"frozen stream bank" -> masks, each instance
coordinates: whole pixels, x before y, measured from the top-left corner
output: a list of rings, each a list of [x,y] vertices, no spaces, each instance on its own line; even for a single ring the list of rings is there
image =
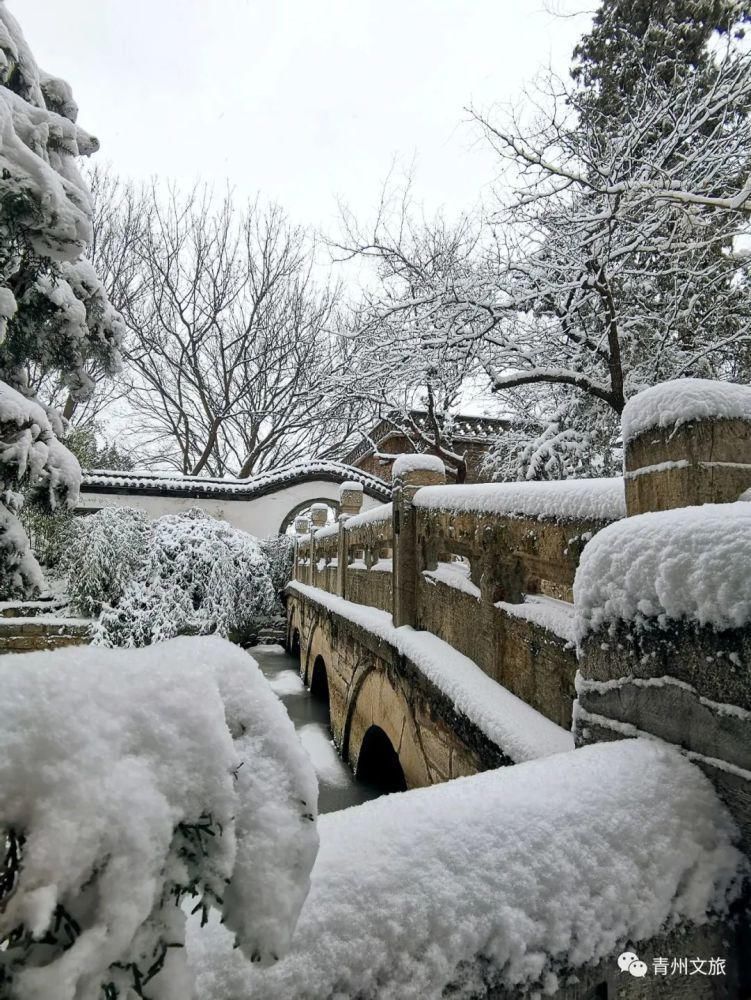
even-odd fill
[[[299,676],[299,662],[279,645],[260,645],[248,650],[257,662],[272,688],[284,704],[305,749],[311,758],[319,781],[319,813],[326,813],[346,808],[377,797],[380,792],[358,780],[339,756],[331,739],[328,706],[311,695]]]

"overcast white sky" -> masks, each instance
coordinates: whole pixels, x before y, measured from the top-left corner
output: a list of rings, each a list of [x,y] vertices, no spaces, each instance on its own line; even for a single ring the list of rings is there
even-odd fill
[[[261,194],[280,203],[295,221],[330,228],[337,214],[336,197],[344,199],[359,215],[369,213],[394,159],[404,167],[415,161],[417,195],[432,210],[444,206],[450,213],[475,204],[493,175],[493,163],[466,122],[465,106],[471,102],[482,109],[514,99],[523,84],[547,61],[564,72],[576,39],[586,27],[589,18],[557,19],[544,11],[544,0],[68,0],[9,0],[42,67],[70,81],[81,109],[80,124],[101,139],[103,156],[126,175],[147,177],[155,173],[190,183],[197,178],[231,182],[241,193]]]

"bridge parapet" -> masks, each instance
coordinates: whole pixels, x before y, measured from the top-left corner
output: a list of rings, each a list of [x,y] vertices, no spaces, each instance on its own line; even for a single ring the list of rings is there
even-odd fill
[[[407,456],[404,468],[395,463],[394,502],[299,536],[294,579],[358,604],[391,612],[395,626],[408,625],[430,631],[476,662],[482,670],[557,724],[570,727],[576,666],[571,591],[581,550],[594,533],[625,514],[623,479],[572,482],[446,486],[433,456],[427,456],[430,467],[421,467],[421,456]]]
[[[576,669],[572,587],[581,552],[592,535],[626,514],[622,479],[567,482],[428,487],[414,495],[416,534],[416,628],[434,632],[478,664],[487,674],[550,719],[565,727],[570,727]]]

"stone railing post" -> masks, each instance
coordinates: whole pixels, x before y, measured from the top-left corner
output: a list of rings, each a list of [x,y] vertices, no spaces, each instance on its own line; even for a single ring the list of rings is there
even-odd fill
[[[310,531],[310,525],[308,519],[304,517],[296,517],[294,523],[294,527],[295,535],[299,537],[309,533]],[[299,547],[296,547],[295,552],[295,568],[294,577],[296,580],[300,580],[299,566]]]
[[[337,586],[336,591],[339,596],[346,597],[346,586],[347,564],[348,550],[346,534],[346,522],[349,516],[342,514],[339,519],[339,526],[337,554]]]
[[[416,517],[413,502],[416,493],[422,486],[441,485],[446,483],[445,466],[436,456],[407,454],[398,456],[393,465],[392,475],[393,483],[393,619],[395,626],[409,625],[414,627],[416,623],[417,565],[416,536]]]
[[[310,560],[310,573],[309,582],[311,586],[315,586],[316,581],[315,577],[317,556],[316,556],[315,533],[317,529],[325,526],[327,522],[329,509],[328,505],[321,503],[312,504],[311,513]]]
[[[343,516],[353,516],[359,514],[362,508],[363,496],[363,488],[360,483],[350,482],[343,482],[339,489],[339,496],[340,518]]]
[[[343,482],[339,489],[339,528],[337,558],[337,586],[336,591],[339,596],[346,597],[347,557],[348,553],[345,524],[347,519],[360,513],[363,500],[363,488],[360,483],[352,482]]]
[[[651,387],[629,400],[622,414],[626,502],[628,515],[712,503],[734,502],[751,484],[751,388],[731,383],[696,379],[681,379]]]

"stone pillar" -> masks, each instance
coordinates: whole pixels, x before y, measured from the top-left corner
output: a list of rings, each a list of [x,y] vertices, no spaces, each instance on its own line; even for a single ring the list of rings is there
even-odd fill
[[[317,529],[325,526],[327,522],[329,509],[328,505],[323,503],[314,503],[311,508],[310,562],[310,569],[309,582],[311,586],[315,586],[316,580],[315,576],[316,570],[315,571],[317,557],[316,552],[315,537]]]
[[[751,486],[751,387],[708,380],[684,379],[660,384],[638,394],[628,402],[622,416],[626,502],[628,515],[712,503],[734,502]]]
[[[414,495],[422,486],[445,485],[446,475],[442,461],[434,456],[408,454],[398,456],[393,465],[392,475],[393,483],[393,621],[396,626],[409,625],[414,627],[416,623],[417,563],[416,538],[416,515],[413,503]]]
[[[321,503],[317,503],[312,506],[311,511],[312,530],[318,528],[325,526],[327,523],[329,508],[327,504]]]
[[[361,484],[353,482],[343,482],[339,489],[339,496],[340,516],[354,516],[360,513],[362,507],[363,495],[363,488]]]
[[[310,529],[309,520],[305,517],[296,517],[294,523],[294,530],[297,538],[309,533]],[[303,582],[299,570],[299,546],[296,546],[295,553],[295,569],[294,578]]]
[[[363,499],[363,489],[362,484],[354,482],[343,482],[339,489],[339,531],[337,561],[337,595],[346,597],[346,586],[347,560],[348,554],[345,522],[351,517],[360,513]]]
[[[346,522],[349,516],[345,514],[340,514],[337,554],[337,586],[336,591],[339,596],[346,597],[346,583],[347,569],[348,551],[346,529]]]

